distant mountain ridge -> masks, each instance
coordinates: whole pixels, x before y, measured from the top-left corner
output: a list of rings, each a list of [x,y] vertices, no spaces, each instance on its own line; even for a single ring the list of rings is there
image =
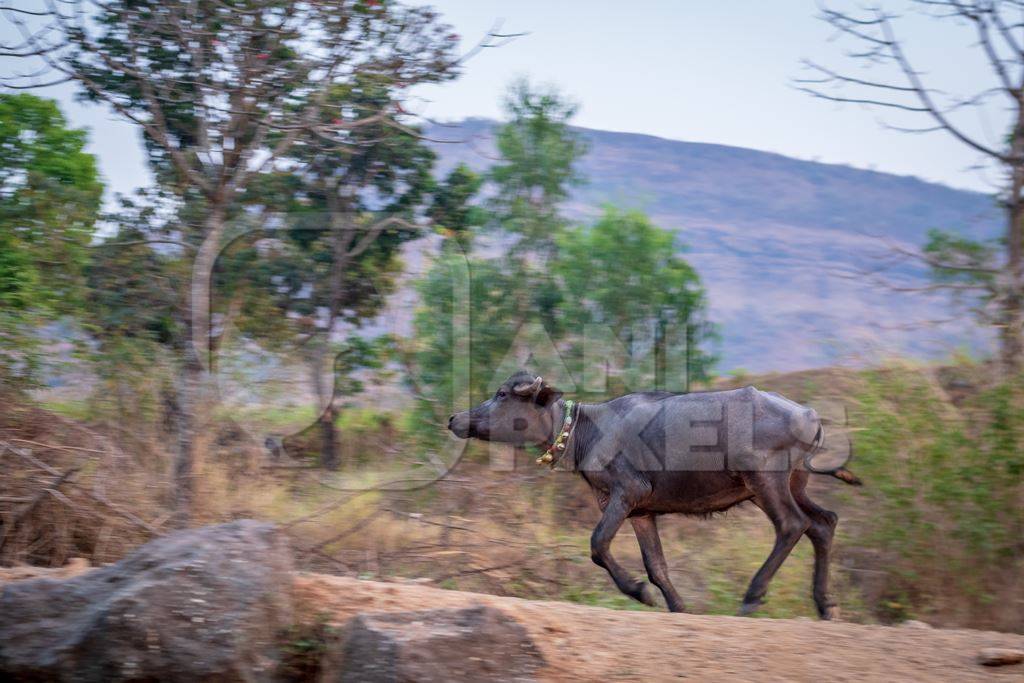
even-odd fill
[[[756,371],[797,369],[895,353],[929,357],[949,353],[955,346],[984,344],[984,336],[965,321],[959,326],[916,328],[917,322],[950,317],[950,309],[943,297],[894,293],[870,284],[859,272],[893,259],[889,242],[908,247],[921,245],[932,228],[954,229],[977,238],[998,235],[1001,217],[991,197],[910,177],[791,158],[780,154],[715,144],[676,141],[646,135],[579,128],[591,148],[578,167],[589,182],[574,191],[564,210],[572,218],[586,221],[599,213],[603,204],[642,209],[663,227],[677,231],[688,248],[687,257],[705,279],[711,304],[711,317],[722,326],[722,367]],[[438,172],[442,174],[459,162],[481,171],[494,164],[493,120],[469,119],[455,124],[433,124],[425,131],[439,157]],[[924,273],[910,263],[900,263],[889,273],[906,285],[924,284]]]

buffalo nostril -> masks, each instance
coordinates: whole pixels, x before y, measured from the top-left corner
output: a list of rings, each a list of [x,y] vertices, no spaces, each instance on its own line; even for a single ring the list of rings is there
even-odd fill
[[[525,431],[528,425],[527,420],[523,418],[515,418],[513,421],[513,429],[516,431]]]

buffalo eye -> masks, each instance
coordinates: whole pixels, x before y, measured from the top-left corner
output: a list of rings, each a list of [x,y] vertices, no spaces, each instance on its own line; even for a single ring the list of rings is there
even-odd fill
[[[507,392],[503,390],[499,390],[496,395],[498,399],[503,399],[507,397]]]

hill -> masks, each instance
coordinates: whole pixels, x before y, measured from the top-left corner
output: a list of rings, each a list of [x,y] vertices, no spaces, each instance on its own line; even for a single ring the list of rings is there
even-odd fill
[[[884,238],[906,248],[922,245],[930,228],[954,229],[975,237],[994,236],[1001,222],[991,197],[907,177],[798,159],[756,150],[580,128],[591,149],[579,166],[589,183],[575,191],[565,211],[576,220],[588,220],[606,203],[645,210],[660,226],[676,230],[708,288],[713,318],[722,325],[722,367],[757,371],[798,369],[853,360],[866,354],[899,353],[927,357],[947,355],[956,345],[985,343],[981,334],[958,325],[942,329],[920,323],[951,317],[949,305],[941,296],[893,292],[870,283],[860,272],[890,263],[889,275],[904,285],[922,284],[926,274],[906,263],[892,263],[894,253]],[[441,174],[460,162],[482,171],[496,159],[492,133],[495,123],[481,118],[450,124],[434,124],[426,132],[439,156]]]

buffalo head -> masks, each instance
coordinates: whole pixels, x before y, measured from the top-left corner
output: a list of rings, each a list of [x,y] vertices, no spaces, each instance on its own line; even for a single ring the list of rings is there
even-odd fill
[[[560,391],[550,386],[541,378],[521,370],[513,375],[498,388],[494,395],[474,408],[449,416],[448,429],[461,438],[473,438],[517,445],[542,444],[550,440],[555,420],[560,418],[551,408],[562,395]]]

